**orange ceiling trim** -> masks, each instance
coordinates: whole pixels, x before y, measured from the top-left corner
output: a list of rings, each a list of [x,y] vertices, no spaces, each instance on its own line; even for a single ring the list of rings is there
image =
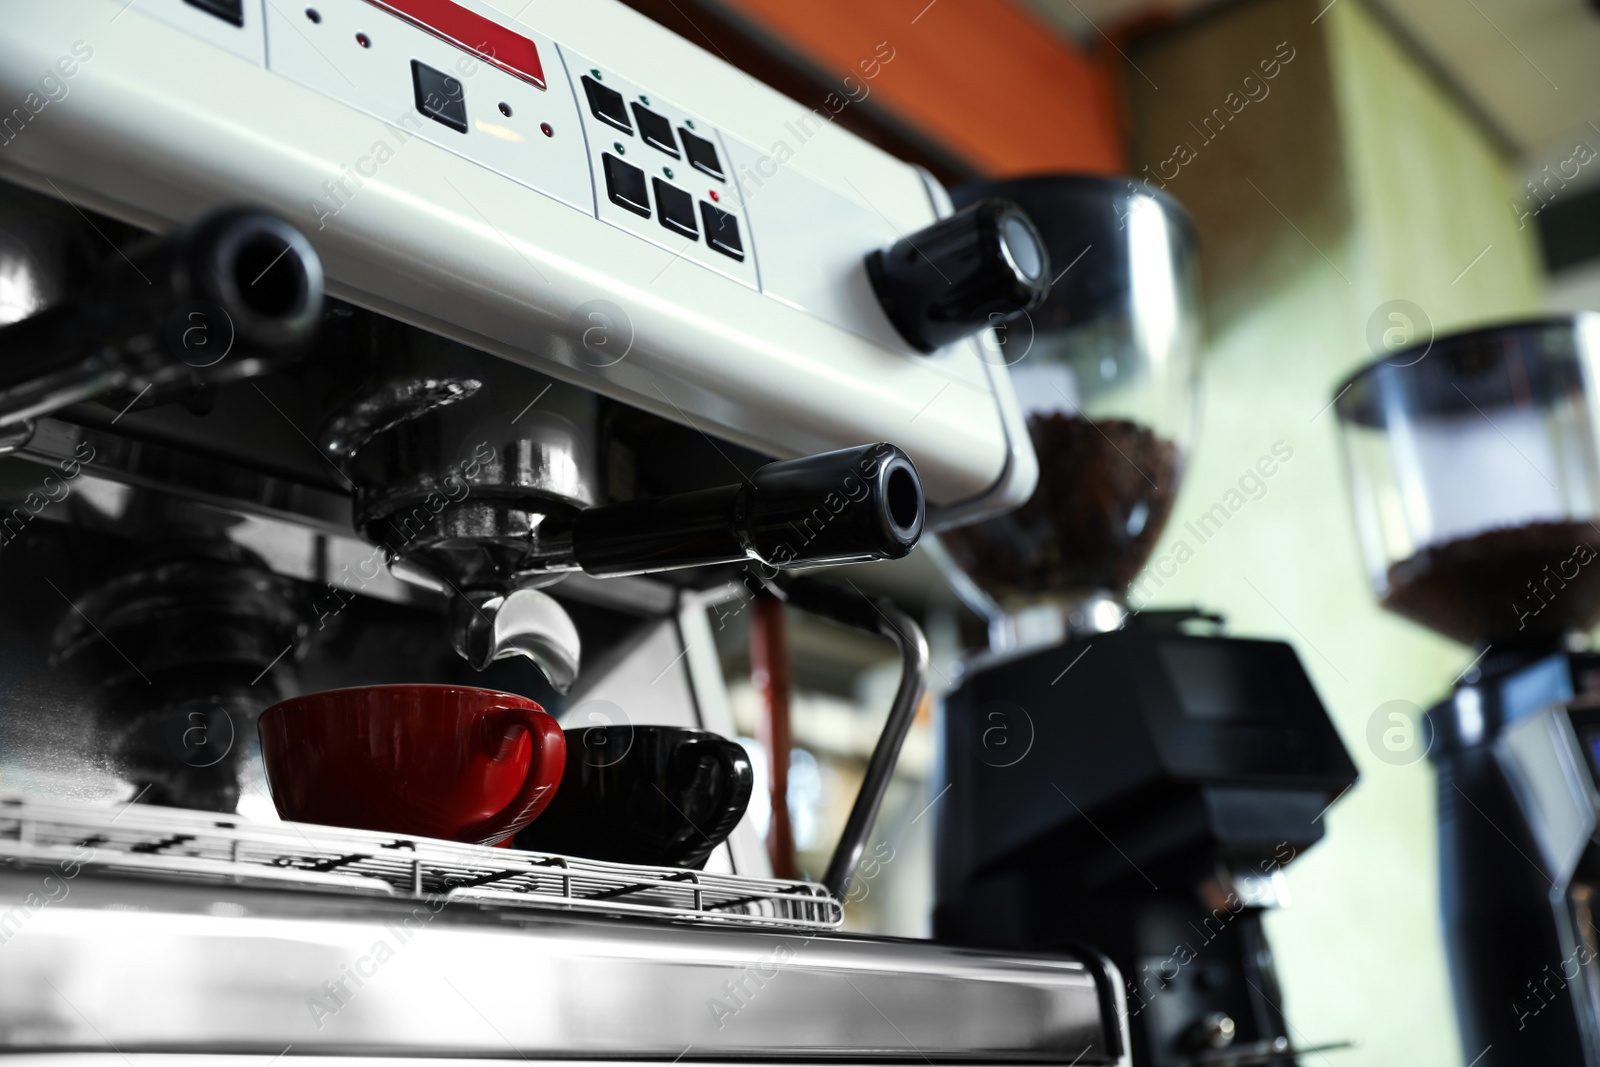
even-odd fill
[[[1088,52],[1008,0],[724,0],[816,64],[840,77],[839,100],[872,100],[991,177],[1007,177],[1043,171],[1125,172],[1127,153],[1119,93],[1121,57]]]

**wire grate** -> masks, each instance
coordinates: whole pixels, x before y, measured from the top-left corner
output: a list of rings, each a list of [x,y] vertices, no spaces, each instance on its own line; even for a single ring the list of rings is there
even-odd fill
[[[761,928],[834,929],[842,923],[842,904],[821,886],[809,883],[607,863],[437,840],[305,824],[254,822],[236,817],[134,804],[119,808],[31,798],[0,798],[0,862],[33,866],[77,862],[88,868],[180,881],[301,888],[316,891],[407,897],[439,897],[491,904],[571,910],[685,922]]]

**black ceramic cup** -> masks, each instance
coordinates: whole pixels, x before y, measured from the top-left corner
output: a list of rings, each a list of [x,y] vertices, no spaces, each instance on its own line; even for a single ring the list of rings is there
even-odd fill
[[[710,732],[677,727],[616,725],[566,729],[567,760],[560,788],[539,819],[515,837],[514,848],[613,862],[692,869],[702,869],[712,851],[728,837],[744,813],[752,791],[753,770],[743,746]]]

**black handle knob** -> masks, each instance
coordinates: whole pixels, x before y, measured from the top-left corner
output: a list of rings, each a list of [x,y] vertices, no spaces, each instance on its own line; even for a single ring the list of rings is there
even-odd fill
[[[745,483],[661,498],[589,508],[578,514],[572,530],[572,556],[580,568],[591,575],[637,574],[753,558],[773,566],[790,568],[903,557],[912,550],[921,534],[926,509],[920,479],[908,455],[891,444],[882,443],[767,464],[756,471]]]
[[[282,218],[260,210],[229,208],[210,212],[170,235],[110,260],[76,298],[0,329],[0,425],[29,418],[115,388],[165,385],[183,381],[219,381],[261,373],[270,359],[295,354],[311,341],[321,320],[324,277],[318,256],[306,237]]]
[[[976,203],[867,257],[866,266],[875,291],[896,330],[914,347],[926,353],[1040,306],[1050,290],[1049,262],[1043,241],[1026,213],[1012,201],[994,198]]]

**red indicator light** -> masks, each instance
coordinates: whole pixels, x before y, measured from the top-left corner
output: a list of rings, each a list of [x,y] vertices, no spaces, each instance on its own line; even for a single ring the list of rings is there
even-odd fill
[[[710,199],[714,202],[720,202],[720,198],[718,192],[715,190],[710,190],[709,193]]]
[[[547,87],[537,47],[533,41],[493,21],[448,0],[366,0],[371,4],[404,20],[512,75],[530,83],[543,90]]]
[[[554,129],[548,122],[540,123],[540,131],[547,137],[553,137],[554,133]]]

